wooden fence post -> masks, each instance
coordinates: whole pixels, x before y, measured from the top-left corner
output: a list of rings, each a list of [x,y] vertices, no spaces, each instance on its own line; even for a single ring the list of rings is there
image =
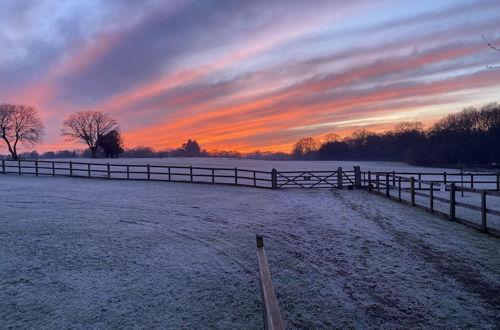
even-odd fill
[[[386,187],[385,191],[386,197],[390,197],[389,181],[389,174],[387,171],[386,176],[386,183],[385,181]]]
[[[343,176],[342,167],[338,167],[337,172],[337,181],[338,189],[343,189]]]
[[[486,192],[484,189],[482,192],[481,190],[481,208],[482,226],[482,230],[485,232],[487,232],[487,221],[486,216],[487,218]]]
[[[396,186],[396,172],[394,171],[392,172],[393,180],[393,186]]]
[[[377,192],[380,192],[380,176],[378,172],[376,175],[376,188]]]
[[[190,168],[190,182],[193,182],[193,169],[191,165]]]
[[[110,165],[111,164],[107,163],[107,179],[110,179],[111,177],[110,169]]]
[[[411,205],[414,206],[416,205],[415,198],[415,179],[416,178],[412,177],[410,179],[410,185],[411,201]]]
[[[371,193],[372,189],[371,176],[371,171],[368,171],[368,189]]]
[[[89,162],[87,165],[88,174],[88,178],[91,178],[91,166]]]
[[[401,195],[402,191],[401,182],[402,180],[400,176],[398,179],[398,198],[400,202],[402,201],[402,197]]]
[[[151,178],[150,168],[150,164],[147,164],[147,180],[150,180]]]
[[[434,182],[431,182],[430,185],[430,192],[429,196],[430,200],[430,211],[433,212],[434,212]]]
[[[238,185],[238,171],[236,166],[234,170],[235,178],[235,185]]]
[[[171,179],[171,169],[172,168],[168,167],[168,180],[170,183]]]
[[[55,163],[56,162],[52,161],[52,176],[55,176]]]
[[[73,170],[72,161],[69,161],[69,164],[70,176],[73,176]]]
[[[422,189],[421,182],[421,173],[418,173],[419,188],[417,189],[421,190]]]
[[[278,189],[277,180],[277,170],[273,168],[271,172],[272,189]]]
[[[354,173],[355,183],[355,188],[357,188],[358,189],[362,187],[361,178],[361,173],[360,166],[354,166],[354,170],[355,174]]]
[[[257,185],[256,175],[256,171],[253,171],[253,184],[255,188]]]
[[[38,160],[35,160],[35,175],[38,176],[39,176],[38,164]]]
[[[447,173],[445,172],[443,172],[443,181],[446,186],[447,183]]]
[[[455,183],[452,183],[450,187],[450,217],[453,221],[455,218],[455,208],[456,204],[455,195],[456,187]]]
[[[215,181],[215,169],[212,168],[211,171],[211,176],[212,182],[214,185]]]
[[[2,159],[2,172],[5,173],[6,172],[5,167],[5,161],[6,160]]]
[[[496,190],[499,191],[500,191],[500,172],[497,172],[496,177]]]
[[[18,159],[18,175],[19,175],[23,174],[20,172],[22,171],[21,166],[21,161],[22,160]]]
[[[474,188],[474,180],[472,172],[470,175],[471,179],[470,186],[472,188]]]

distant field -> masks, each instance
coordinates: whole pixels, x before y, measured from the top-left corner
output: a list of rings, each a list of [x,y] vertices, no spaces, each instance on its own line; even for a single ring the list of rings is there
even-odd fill
[[[0,328],[191,328],[256,329],[262,327],[255,241],[255,234],[265,234],[269,262],[286,326],[291,329],[370,328],[495,328],[500,322],[498,311],[500,292],[500,243],[498,239],[459,224],[443,220],[417,209],[357,190],[267,190],[238,187],[159,182],[91,180],[77,178],[1,175],[0,180]],[[246,164],[275,165],[265,162],[241,161]],[[282,166],[299,166],[298,162],[286,162]],[[326,162],[315,166],[338,164]]]

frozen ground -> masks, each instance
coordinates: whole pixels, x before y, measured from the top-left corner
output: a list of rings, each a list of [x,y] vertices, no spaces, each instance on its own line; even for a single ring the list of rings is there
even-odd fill
[[[255,243],[255,233],[266,235],[266,251],[287,328],[483,328],[496,329],[500,323],[500,240],[462,225],[442,220],[417,209],[361,191],[315,190],[277,191],[225,186],[195,185],[181,183],[116,181],[1,175],[0,181],[0,328],[190,328],[256,329],[262,326]]]

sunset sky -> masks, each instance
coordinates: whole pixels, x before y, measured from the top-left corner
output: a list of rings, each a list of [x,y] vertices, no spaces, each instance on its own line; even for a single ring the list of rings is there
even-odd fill
[[[500,102],[500,69],[487,69],[486,65],[500,65],[500,55],[485,44],[482,35],[500,46],[500,1],[421,0],[417,1],[250,0],[144,1],[100,0],[49,1],[0,0],[0,102],[30,104],[37,108],[46,123],[46,136],[38,151],[80,148],[84,145],[66,142],[59,136],[63,119],[76,110],[98,110],[108,113],[120,123],[127,148],[145,144],[157,149],[177,147],[188,138],[196,138],[204,149],[290,151],[291,145],[300,138],[310,136],[320,137],[330,131],[342,135],[357,129],[381,130],[401,121],[416,120],[429,124],[440,117],[468,106],[480,106],[490,102]],[[0,153],[6,153],[5,147],[1,146]]]

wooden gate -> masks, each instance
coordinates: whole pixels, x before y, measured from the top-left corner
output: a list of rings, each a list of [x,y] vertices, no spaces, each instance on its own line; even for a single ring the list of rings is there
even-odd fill
[[[335,188],[342,189],[344,185],[350,186],[354,186],[354,171],[344,171],[340,168],[333,171],[282,171],[276,172],[276,189],[291,188]]]

